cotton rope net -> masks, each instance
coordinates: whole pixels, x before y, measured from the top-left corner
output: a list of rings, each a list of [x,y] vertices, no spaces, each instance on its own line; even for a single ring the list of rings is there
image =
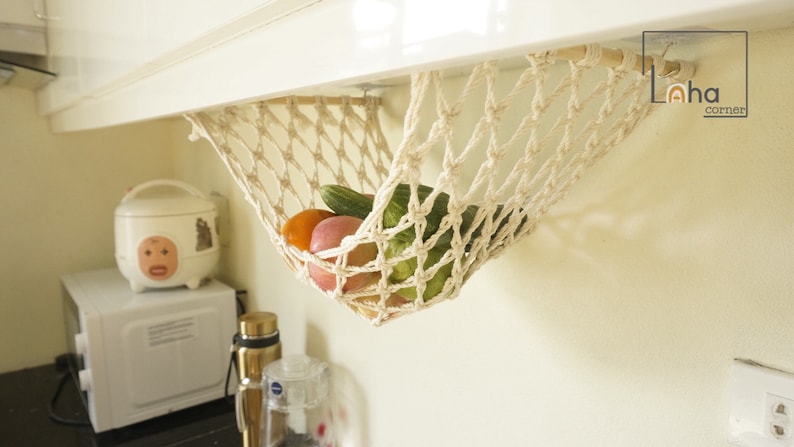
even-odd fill
[[[193,125],[191,139],[206,138],[212,144],[252,206],[281,256],[298,278],[377,325],[457,297],[466,281],[486,262],[531,233],[551,206],[563,198],[588,167],[622,141],[654,107],[650,100],[649,77],[632,68],[639,62],[634,52],[624,51],[615,68],[600,67],[601,47],[590,45],[581,61],[561,60],[554,51],[529,55],[517,66],[484,61],[463,73],[423,72],[412,75],[408,94],[396,88],[382,97],[292,97],[185,115]],[[337,245],[313,253],[296,248],[279,232],[286,221],[303,209],[330,209],[319,193],[323,185],[340,185],[356,191],[356,204],[363,204],[362,224]],[[378,118],[392,100],[398,102],[410,94],[399,143],[392,152]],[[319,286],[312,277],[334,275],[330,285]],[[654,56],[657,74],[665,62]]]

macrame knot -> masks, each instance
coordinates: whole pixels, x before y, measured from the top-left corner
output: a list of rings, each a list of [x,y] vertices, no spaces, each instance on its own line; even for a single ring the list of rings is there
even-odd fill
[[[527,55],[526,58],[530,63],[530,65],[534,68],[541,66],[547,66],[555,63],[557,60],[556,52],[552,51],[544,51],[536,53]]]
[[[634,52],[621,49],[622,57],[622,61],[614,70],[618,72],[625,73],[629,72],[633,70],[637,60],[637,56]]]
[[[492,105],[487,105],[484,111],[485,122],[489,128],[492,128],[498,126],[504,109],[504,106],[501,107]]]
[[[679,65],[679,70],[670,76],[673,81],[677,82],[681,82],[686,81],[692,79],[695,73],[695,65],[684,61],[678,61]]]
[[[586,45],[586,50],[584,58],[575,64],[584,67],[592,67],[598,64],[601,58],[601,47],[597,45],[591,44]]]
[[[448,133],[453,127],[453,125],[458,115],[458,113],[452,110],[447,109],[439,113],[439,120],[437,121],[439,129],[444,133]]]
[[[661,73],[665,73],[665,68],[666,62],[664,58],[658,55],[651,55],[652,59],[655,72],[655,73],[659,74]]]

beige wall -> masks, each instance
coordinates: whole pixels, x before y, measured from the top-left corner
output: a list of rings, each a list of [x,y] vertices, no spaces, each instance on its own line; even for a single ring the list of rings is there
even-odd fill
[[[704,119],[696,106],[663,106],[625,143],[587,173],[568,198],[553,209],[535,233],[474,275],[457,299],[375,329],[293,278],[207,143],[176,145],[178,174],[198,184],[211,184],[231,196],[233,232],[222,275],[236,286],[249,289],[251,307],[279,313],[285,353],[305,351],[334,363],[342,389],[361,425],[357,427],[367,446],[511,445],[594,446],[726,446],[730,369],[734,357],[745,357],[794,371],[794,283],[794,199],[794,150],[792,60],[779,56],[794,51],[794,29],[750,36],[750,119]],[[744,74],[731,63],[742,58],[741,47],[717,40],[673,50],[698,62],[698,85],[734,85]],[[388,92],[385,103],[404,103],[405,89]],[[401,123],[387,120],[385,127],[393,134]],[[187,135],[188,125],[178,123],[176,135]]]
[[[617,150],[593,168],[564,201],[554,208],[534,234],[483,268],[467,283],[458,299],[375,329],[297,280],[279,258],[252,211],[207,142],[187,143],[188,124],[181,120],[69,135],[49,135],[24,95],[0,89],[4,104],[14,102],[15,108],[2,110],[4,204],[2,306],[3,340],[0,344],[0,370],[46,362],[62,348],[57,276],[65,271],[112,265],[111,213],[125,185],[171,172],[207,191],[219,191],[230,199],[231,239],[222,256],[221,277],[233,286],[249,290],[251,310],[273,310],[279,315],[285,353],[306,352],[331,362],[360,445],[382,447],[458,445],[645,446],[726,446],[731,359],[745,357],[794,371],[794,283],[793,199],[794,88],[789,81],[794,62],[779,55],[794,53],[794,29],[750,36],[750,119],[708,120],[665,105]],[[699,62],[698,83],[719,85],[743,74],[729,65],[736,53],[706,42],[688,50]],[[46,316],[46,328],[33,353],[18,353],[34,334],[31,321]],[[392,120],[384,124],[392,135],[401,125]],[[173,145],[174,166],[168,156],[167,145]],[[396,90],[388,94],[395,98],[407,92]]]
[[[163,122],[132,125],[95,131],[64,134],[51,134],[45,119],[38,116],[35,109],[36,100],[32,92],[14,87],[0,88],[0,205],[2,209],[0,275],[0,372],[52,362],[65,348],[59,277],[68,272],[114,266],[113,213],[126,187],[148,179],[173,176],[173,156],[168,144],[168,125]]]

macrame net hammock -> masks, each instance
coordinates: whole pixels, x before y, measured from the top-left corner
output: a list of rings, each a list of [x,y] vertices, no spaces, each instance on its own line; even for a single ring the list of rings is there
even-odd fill
[[[378,119],[388,106],[387,97],[289,97],[185,115],[193,125],[192,139],[203,137],[210,141],[253,207],[281,256],[300,279],[377,325],[457,297],[466,281],[485,263],[532,232],[543,215],[566,194],[587,168],[622,141],[654,107],[650,100],[649,77],[634,68],[641,63],[633,52],[620,51],[622,58],[610,68],[599,65],[602,48],[589,44],[579,61],[562,60],[554,51],[528,55],[519,66],[484,61],[463,73],[423,72],[411,75],[409,98],[400,142],[392,151]],[[317,191],[330,183],[373,195],[371,209],[356,232],[344,238],[339,245],[312,254],[290,245],[280,231],[285,222],[299,211],[314,208],[329,209]],[[335,285],[321,289],[309,275],[312,267],[335,275]],[[403,215],[389,215],[390,201],[403,197]],[[356,249],[377,247],[365,261],[352,261]],[[693,71],[682,62],[676,79],[686,78]],[[664,59],[653,57],[657,73],[664,72]]]

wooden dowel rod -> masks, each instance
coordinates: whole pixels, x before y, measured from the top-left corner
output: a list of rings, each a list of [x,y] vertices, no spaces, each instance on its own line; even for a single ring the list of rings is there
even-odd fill
[[[316,103],[316,97],[312,96],[286,96],[284,97],[279,97],[265,100],[265,102],[273,104],[287,104],[292,97],[300,105],[312,105]],[[343,104],[343,97],[339,96],[326,96],[325,101],[330,105],[339,105]],[[364,97],[349,97],[348,100],[351,105],[364,105],[368,98]],[[379,101],[379,98],[375,97],[370,97],[369,100]]]
[[[598,65],[614,68],[620,65],[623,60],[623,56],[622,51],[601,47],[601,58]],[[556,50],[557,56],[564,59],[574,61],[579,61],[585,58],[586,52],[586,45],[580,45],[578,46],[570,47]],[[674,74],[680,70],[680,63],[673,61],[665,61],[663,72],[656,72],[657,76],[665,77]],[[650,71],[651,66],[653,63],[653,58],[649,56],[644,56],[644,66],[646,72]],[[643,68],[643,57],[638,57],[633,68],[635,70],[641,72]]]
[[[623,62],[623,53],[619,50],[601,47],[601,59],[597,65],[613,68],[617,67]],[[556,55],[560,58],[576,62],[584,59],[586,55],[587,49],[586,45],[579,45],[556,50]],[[316,103],[316,98],[313,96],[285,96],[265,100],[265,102],[272,104],[287,104],[290,98],[294,98],[298,105],[312,105]],[[656,72],[657,76],[665,77],[677,73],[680,69],[680,63],[673,61],[665,61],[663,72]],[[326,96],[325,101],[330,105],[339,105],[343,104],[343,96]],[[360,106],[366,103],[368,97],[349,97],[348,100],[352,105]],[[643,58],[638,57],[633,68],[635,71],[642,72],[643,64]],[[645,56],[644,61],[645,71],[648,72],[653,62],[653,58],[649,56]],[[369,99],[374,101],[379,102],[379,98],[375,97],[370,97]]]

